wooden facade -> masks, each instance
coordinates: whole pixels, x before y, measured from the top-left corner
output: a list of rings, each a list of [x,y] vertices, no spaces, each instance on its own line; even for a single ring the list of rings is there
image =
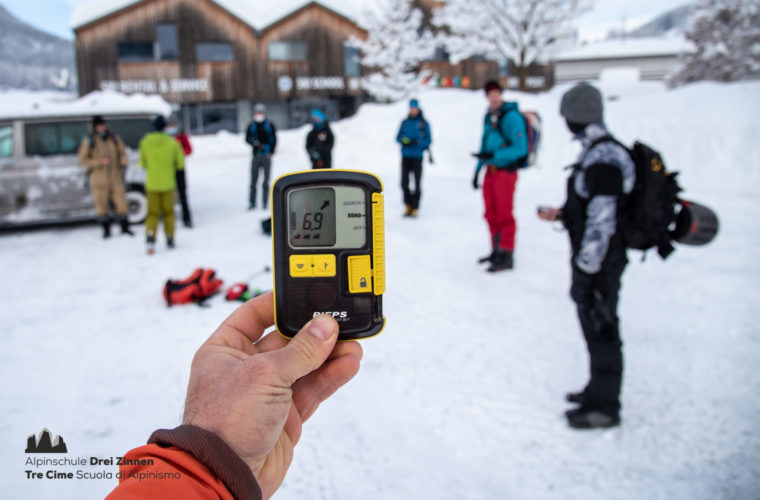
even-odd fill
[[[75,41],[80,95],[103,88],[103,82],[135,82],[122,86],[128,93],[129,87],[150,89],[148,81],[154,81],[157,92],[172,103],[232,101],[254,97],[258,40],[254,29],[210,0],[151,0],[137,3],[77,29]],[[127,62],[119,61],[118,44],[126,42],[155,42],[157,25],[165,23],[176,25],[178,52],[176,60]],[[212,62],[200,62],[196,60],[196,44],[204,42],[230,42],[234,51],[234,61]],[[192,86],[185,82],[207,80],[199,91],[192,91]]]
[[[142,0],[74,29],[80,95],[96,90],[111,89],[128,93],[156,93],[183,109],[187,126],[197,132],[208,131],[193,124],[204,120],[203,114],[215,105],[222,114],[232,112],[237,115],[238,129],[249,117],[252,102],[264,102],[273,107],[277,124],[283,127],[300,125],[302,113],[294,120],[285,102],[302,99],[321,108],[333,119],[350,113],[367,97],[359,84],[360,70],[347,74],[344,42],[351,36],[366,38],[366,31],[344,16],[316,2],[311,2],[259,31],[212,0]],[[176,55],[163,58],[159,30],[167,26],[176,41]],[[286,52],[284,57],[271,57],[270,45],[276,43],[288,47],[293,44],[303,49],[300,57],[289,60]],[[210,60],[199,55],[203,45],[208,47],[221,46],[223,60]],[[122,52],[124,46],[137,47],[155,52],[130,61]]]

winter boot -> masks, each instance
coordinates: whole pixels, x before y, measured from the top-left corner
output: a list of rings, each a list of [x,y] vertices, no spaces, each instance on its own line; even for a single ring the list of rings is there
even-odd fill
[[[193,224],[191,219],[188,215],[187,217],[183,217],[183,223],[184,227],[189,228],[193,228]]]
[[[175,247],[173,236],[167,236],[167,247],[170,249],[174,249]]]
[[[512,253],[513,252],[497,248],[490,266],[488,267],[487,272],[497,272],[512,269],[513,267],[513,258]]]
[[[110,220],[106,219],[106,220],[101,221],[101,223],[103,230],[103,236],[102,234],[103,239],[107,239],[111,237]]]
[[[569,426],[576,429],[584,429],[607,428],[616,426],[620,424],[620,419],[618,413],[611,414],[597,410],[582,407],[580,408],[566,411],[565,413]]]
[[[405,210],[403,216],[406,217],[410,217],[412,214],[412,207],[408,204],[405,205]]]
[[[416,209],[412,209],[410,215],[410,217],[415,218],[418,216],[418,210]]]
[[[129,225],[129,223],[126,217],[120,219],[121,232],[122,234],[126,234],[130,236],[134,236],[134,233],[130,230]]]
[[[153,255],[155,252],[155,237],[152,235],[148,235],[146,238],[147,251],[148,255]]]
[[[492,264],[496,256],[497,251],[500,240],[500,234],[495,234],[492,239],[492,249],[491,253],[487,256],[478,259],[478,263],[482,264],[487,262]]]

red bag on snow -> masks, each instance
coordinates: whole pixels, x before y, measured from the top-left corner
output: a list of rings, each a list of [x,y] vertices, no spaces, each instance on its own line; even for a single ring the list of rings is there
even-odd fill
[[[216,277],[216,271],[212,269],[197,268],[187,279],[177,281],[173,280],[167,280],[163,290],[163,295],[169,306],[176,304],[184,304],[193,302],[202,305],[204,301],[217,292],[224,282]]]

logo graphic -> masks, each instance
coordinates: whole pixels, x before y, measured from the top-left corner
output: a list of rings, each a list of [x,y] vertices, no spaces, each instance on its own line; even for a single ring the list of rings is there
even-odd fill
[[[24,453],[67,453],[67,448],[63,438],[59,435],[56,436],[55,441],[52,440],[50,431],[46,428],[44,428],[37,437],[33,434],[28,437],[27,442],[27,447]]]

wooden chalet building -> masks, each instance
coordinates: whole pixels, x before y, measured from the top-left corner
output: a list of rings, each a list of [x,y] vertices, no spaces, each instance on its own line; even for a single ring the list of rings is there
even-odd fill
[[[159,94],[174,106],[177,119],[192,134],[211,133],[224,129],[234,132],[242,131],[251,118],[253,105],[258,102],[266,104],[269,116],[279,128],[292,128],[307,123],[312,108],[321,108],[331,120],[351,115],[369,97],[360,85],[363,71],[358,50],[344,45],[351,36],[365,39],[368,33],[349,17],[317,1],[292,2],[233,0],[94,0],[77,8],[72,19],[80,96],[93,91],[110,89],[129,94],[134,93]],[[480,89],[488,79],[499,78],[506,87],[513,88],[518,84],[513,67],[506,63],[474,57],[453,65],[443,49],[421,66],[435,73],[434,86]],[[530,69],[534,90],[551,87],[551,68],[538,67]],[[425,28],[436,30],[430,22],[433,9],[444,4],[439,0],[416,0],[414,4],[423,11]]]
[[[310,2],[259,29],[226,8],[224,1],[204,0],[143,0],[122,2],[120,7],[80,22],[73,20],[80,95],[96,90],[112,89],[126,93],[159,94],[175,106],[178,119],[190,133],[211,133],[224,129],[236,132],[242,130],[251,118],[253,103],[266,103],[269,116],[281,129],[298,126],[308,121],[311,109],[318,106],[332,119],[351,115],[367,96],[360,87],[361,70],[356,49],[345,47],[344,42],[351,36],[366,38],[366,31],[345,16],[317,2]]]

